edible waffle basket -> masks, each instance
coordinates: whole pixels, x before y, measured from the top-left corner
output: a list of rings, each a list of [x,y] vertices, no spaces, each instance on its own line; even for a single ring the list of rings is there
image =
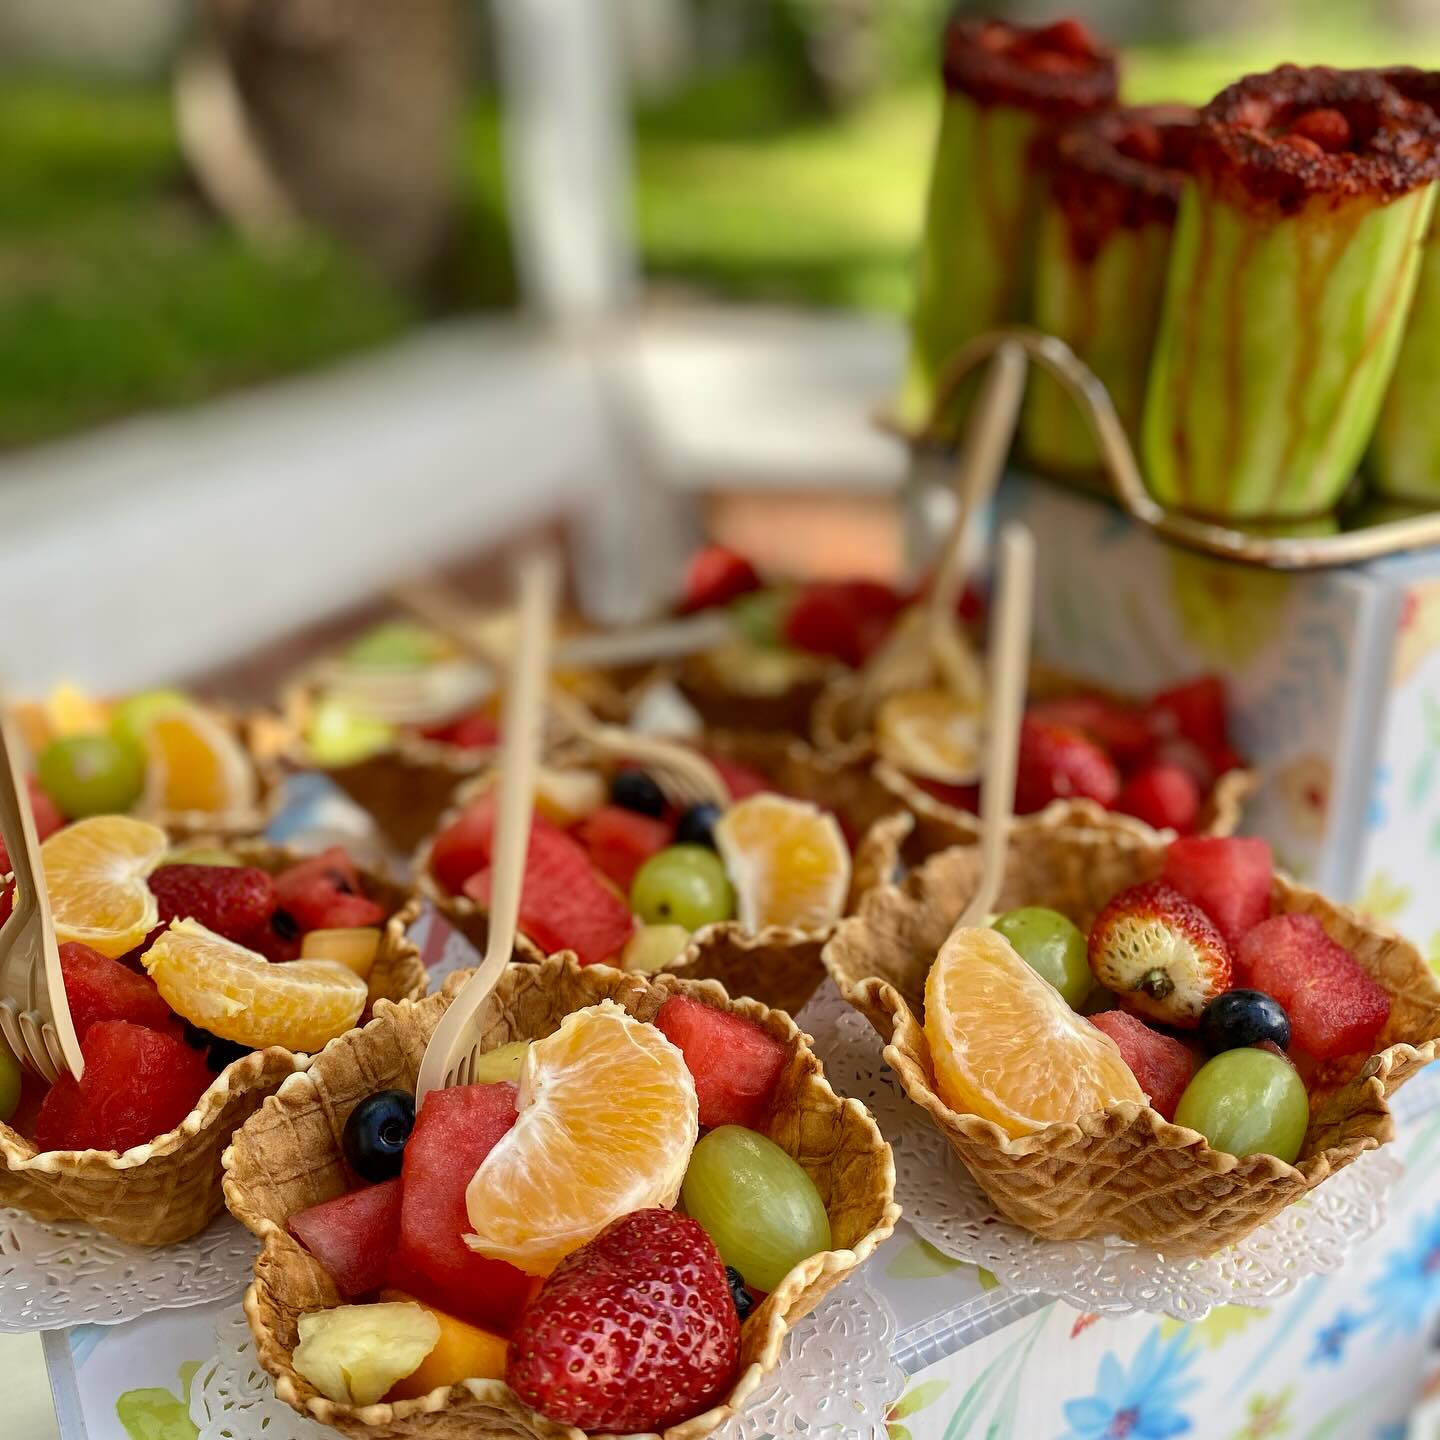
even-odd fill
[[[337,1404],[318,1394],[292,1365],[299,1316],[341,1303],[325,1269],[288,1234],[285,1221],[293,1212],[344,1193],[347,1184],[341,1144],[342,1127],[353,1105],[379,1087],[413,1088],[426,1043],[464,977],[456,976],[440,994],[416,1003],[380,1006],[372,1023],[336,1041],[270,1098],[238,1135],[225,1157],[225,1196],[231,1211],[263,1241],[245,1306],[262,1366],[274,1377],[278,1396],[298,1411],[364,1440],[495,1440],[534,1436],[539,1440],[585,1440],[584,1432],[546,1420],[527,1407],[499,1380],[472,1380],[418,1399],[360,1407]],[[640,1020],[652,1019],[668,996],[677,992],[750,1019],[788,1044],[789,1056],[765,1133],[803,1166],[825,1200],[835,1247],[797,1265],[742,1325],[739,1371],[724,1403],[665,1432],[664,1440],[700,1440],[741,1408],[764,1374],[777,1364],[786,1332],[890,1234],[897,1218],[892,1155],[870,1115],[858,1102],[835,1096],[804,1036],[788,1016],[751,1000],[730,1000],[721,984],[627,974],[605,966],[581,967],[566,953],[529,965],[508,967],[477,1018],[485,1047],[549,1035],[570,1012],[611,999]]]
[[[811,656],[796,664],[797,672],[777,687],[740,686],[717,657],[701,651],[670,669],[669,677],[709,729],[750,729],[782,735],[807,736],[813,707],[834,674],[842,673],[838,665]]]
[[[912,865],[950,846],[976,844],[980,836],[979,817],[932,794],[875,750],[873,739],[860,716],[861,687],[859,677],[847,674],[832,681],[817,700],[812,716],[812,741],[822,755],[843,756],[850,765],[868,764],[875,783],[891,797],[891,810],[902,809],[914,820],[903,844],[905,861]],[[1224,836],[1234,833],[1258,779],[1252,770],[1235,769],[1220,775],[1204,798],[1195,833]],[[1034,815],[1022,818],[1056,825],[1118,830],[1138,835],[1154,833],[1144,823],[1085,798],[1054,800]],[[1040,666],[1032,667],[1029,691],[1032,698],[1058,698],[1084,688],[1089,694],[1099,692]]]
[[[824,977],[820,951],[834,929],[769,926],[752,932],[734,920],[704,927],[666,971],[696,979],[718,978],[733,991],[795,1015],[799,1012]],[[703,743],[705,752],[752,767],[784,793],[834,810],[849,835],[863,835],[895,806],[893,801],[863,768],[820,756],[803,741],[756,731],[707,733]],[[488,940],[488,917],[484,908],[466,896],[453,896],[434,879],[429,862],[433,834],[417,848],[413,866],[418,892],[482,955]],[[435,831],[443,830],[493,778],[482,772],[459,787]],[[614,769],[614,762],[575,744],[565,752],[564,764],[579,768]],[[521,932],[515,942],[515,959],[532,961],[543,958],[543,951]],[[851,896],[858,896],[859,870],[852,872]],[[874,874],[866,871],[865,886],[874,883]]]
[[[236,1131],[284,1080],[310,1063],[306,1057],[277,1046],[253,1052],[223,1068],[178,1127],[122,1154],[99,1150],[42,1152],[13,1128],[0,1123],[0,1205],[15,1206],[43,1220],[85,1221],[106,1234],[132,1245],[165,1245],[196,1235],[222,1208],[220,1157]],[[379,874],[362,868],[360,872],[367,893],[390,912],[369,979],[368,1015],[376,1001],[415,998],[425,994],[427,979],[420,952],[405,933],[419,913],[420,901]],[[275,873],[301,857],[285,849],[258,841],[227,842],[226,848],[246,863]]]
[[[868,1017],[885,1044],[884,1056],[907,1096],[927,1114],[1005,1218],[1049,1239],[1071,1239],[1114,1234],[1176,1254],[1206,1254],[1239,1239],[1362,1154],[1387,1142],[1394,1132],[1386,1097],[1436,1055],[1440,1026],[1440,987],[1409,942],[1281,876],[1274,881],[1273,911],[1312,915],[1390,995],[1392,1009],[1375,1054],[1325,1064],[1309,1077],[1310,1125],[1295,1165],[1259,1153],[1241,1159],[1215,1150],[1195,1131],[1167,1122],[1149,1106],[1123,1102],[1073,1123],[1057,1123],[1015,1139],[987,1120],[953,1111],[937,1095],[923,1019],[923,988],[933,960],[980,880],[980,855],[974,847],[951,849],[932,858],[900,885],[873,890],[827,946],[824,961],[847,999]],[[1116,891],[1159,876],[1165,843],[1111,831],[1055,828],[1027,833],[1011,844],[996,909],[1038,904],[1061,911],[1085,929]]]

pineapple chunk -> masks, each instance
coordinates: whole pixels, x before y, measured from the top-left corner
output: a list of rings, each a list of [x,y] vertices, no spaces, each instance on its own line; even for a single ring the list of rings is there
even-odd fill
[[[473,1084],[488,1084],[507,1081],[518,1084],[525,1057],[530,1045],[530,1041],[516,1041],[502,1045],[478,1058],[474,1067]]]
[[[415,1372],[440,1340],[441,1327],[433,1313],[415,1303],[380,1303],[343,1306],[301,1316],[298,1323],[300,1342],[292,1355],[296,1371],[322,1394],[337,1403],[365,1406],[379,1401],[395,1383]]]

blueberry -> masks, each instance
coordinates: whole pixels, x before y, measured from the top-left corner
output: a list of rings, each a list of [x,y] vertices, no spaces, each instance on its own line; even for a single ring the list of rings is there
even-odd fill
[[[384,1181],[400,1175],[404,1150],[415,1123],[414,1095],[402,1090],[386,1090],[370,1095],[356,1106],[346,1121],[342,1138],[343,1152],[352,1169],[363,1179],[374,1182]]]
[[[610,797],[614,805],[645,815],[657,818],[662,817],[666,809],[666,800],[659,786],[648,774],[637,768],[630,767],[619,770],[612,778],[610,789]]]
[[[755,1303],[740,1272],[734,1266],[727,1266],[725,1271],[727,1280],[738,1315],[739,1320],[743,1323],[754,1308]]]
[[[289,911],[278,907],[272,914],[270,920],[270,925],[276,936],[285,941],[294,941],[301,938],[301,930],[299,924]]]
[[[1200,1021],[1199,1036],[1207,1052],[1213,1055],[1270,1040],[1283,1051],[1288,1048],[1291,1036],[1290,1020],[1283,1006],[1268,994],[1252,989],[1233,989],[1218,996],[1205,1008]]]
[[[683,812],[678,823],[675,836],[676,843],[695,844],[715,849],[714,828],[722,813],[720,807],[712,803],[702,803],[691,807]]]
[[[230,1064],[252,1053],[252,1047],[224,1039],[186,1021],[184,1025],[183,1037],[186,1044],[204,1053],[208,1069],[217,1074]]]

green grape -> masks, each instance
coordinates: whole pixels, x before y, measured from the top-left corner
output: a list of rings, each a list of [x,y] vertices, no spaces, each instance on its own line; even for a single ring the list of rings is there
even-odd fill
[[[343,652],[346,663],[359,667],[376,668],[418,668],[434,662],[444,654],[444,643],[433,633],[420,626],[404,621],[381,623],[358,638]]]
[[[750,1286],[765,1293],[774,1290],[794,1265],[832,1245],[826,1208],[812,1180],[794,1159],[766,1137],[740,1126],[726,1125],[709,1132],[695,1145],[682,1186],[683,1209],[709,1233],[725,1263],[738,1270]]]
[[[128,812],[140,798],[144,787],[145,758],[143,750],[134,743],[103,734],[80,734],[53,740],[40,754],[36,769],[40,783],[68,820],[74,820],[93,815]]]
[[[223,850],[202,847],[174,850],[168,854],[159,868],[170,865],[202,865],[220,867],[240,867],[245,863],[232,854]]]
[[[530,1041],[514,1041],[502,1045],[481,1055],[474,1064],[472,1083],[487,1084],[503,1081],[518,1083]]]
[[[0,1123],[8,1122],[14,1115],[20,1103],[22,1078],[20,1066],[6,1046],[0,1042]]]
[[[118,739],[142,746],[151,723],[159,714],[189,707],[192,702],[184,693],[173,689],[160,689],[133,695],[117,703],[112,710],[110,722],[111,734]]]
[[[671,846],[650,857],[635,875],[630,894],[631,909],[646,925],[679,925],[691,931],[732,918],[735,912],[735,896],[722,862],[716,852],[703,845],[688,844]]]
[[[1299,1154],[1309,1122],[1308,1097],[1302,1080],[1290,1062],[1268,1051],[1248,1046],[1220,1053],[1200,1068],[1182,1095],[1175,1114],[1175,1123],[1201,1132],[1213,1148],[1239,1157],[1263,1152],[1291,1164]]]
[[[394,726],[357,713],[332,700],[321,700],[314,706],[306,731],[306,743],[312,762],[325,767],[340,767],[361,761],[390,745],[396,736]]]
[[[778,589],[766,589],[739,597],[729,604],[729,614],[737,630],[750,644],[765,648],[777,648],[783,644],[783,623],[791,598]]]
[[[1034,906],[1015,909],[1000,915],[991,926],[1006,939],[1029,966],[1058,990],[1072,1009],[1081,1010],[1090,995],[1093,985],[1085,936],[1071,920],[1054,910]]]

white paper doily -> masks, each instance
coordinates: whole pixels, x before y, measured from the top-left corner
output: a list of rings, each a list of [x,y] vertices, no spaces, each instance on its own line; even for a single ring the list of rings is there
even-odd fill
[[[851,1276],[790,1332],[780,1366],[762,1381],[743,1412],[715,1433],[714,1440],[753,1440],[802,1434],[815,1440],[871,1440],[884,1431],[886,1413],[904,1389],[905,1375],[890,1357],[897,1325],[888,1305],[857,1276]],[[203,1440],[334,1440],[334,1431],[302,1417],[275,1397],[270,1377],[260,1368],[242,1307],[238,1303],[221,1314],[216,1326],[216,1354],[194,1376],[189,1413]]]
[[[949,1256],[986,1267],[1011,1291],[1057,1297],[1085,1311],[1111,1313],[1152,1312],[1195,1321],[1219,1304],[1257,1304],[1288,1292],[1308,1276],[1337,1270],[1353,1247],[1378,1229],[1386,1216],[1387,1193],[1404,1169],[1390,1151],[1369,1152],[1243,1240],[1207,1258],[1175,1257],[1117,1238],[1049,1241],[998,1217],[988,1198],[920,1108],[907,1098],[882,1059],[879,1039],[868,1021],[845,1002],[828,980],[797,1019],[810,1036],[836,1091],[869,1106],[895,1152],[896,1197],[908,1222],[930,1243]]]
[[[195,1238],[169,1247],[135,1247],[116,1241],[81,1223],[42,1222],[16,1209],[0,1208],[0,1334],[68,1327],[84,1323],[108,1325],[129,1321],[151,1311],[195,1305],[235,1295],[248,1284],[257,1247],[255,1239],[238,1223],[223,1213]]]

